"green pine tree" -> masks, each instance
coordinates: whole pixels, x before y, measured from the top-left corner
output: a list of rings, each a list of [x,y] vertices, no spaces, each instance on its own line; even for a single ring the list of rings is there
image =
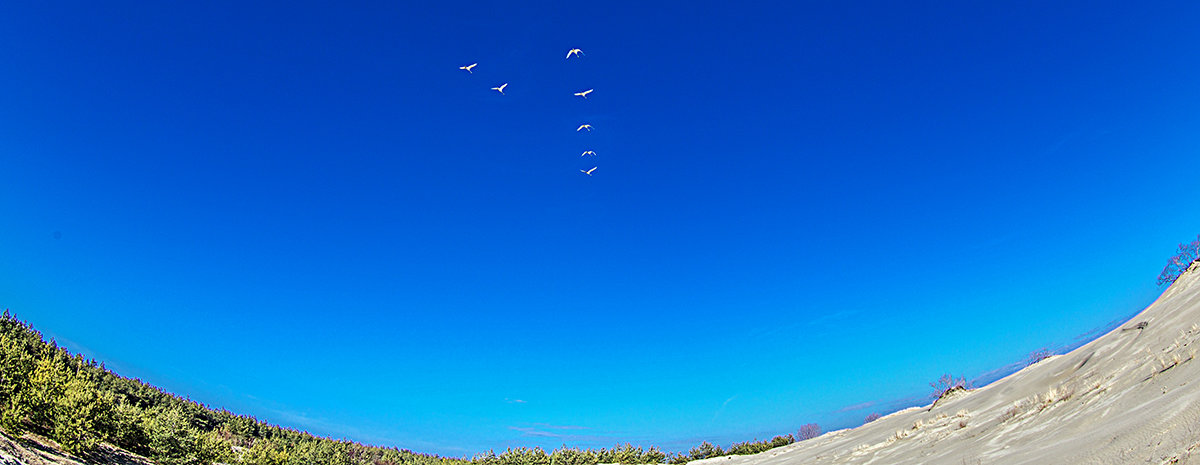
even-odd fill
[[[53,409],[53,423],[52,436],[66,451],[77,454],[92,451],[98,444],[100,439],[98,436],[100,427],[111,414],[112,406],[107,398],[102,397],[84,376],[72,376],[64,387],[64,392]]]
[[[0,427],[11,434],[18,435],[24,430],[24,422],[30,415],[31,406],[21,400],[29,393],[32,374],[36,365],[34,357],[26,348],[24,338],[17,334],[16,325],[7,324],[0,327],[5,331],[0,334]]]

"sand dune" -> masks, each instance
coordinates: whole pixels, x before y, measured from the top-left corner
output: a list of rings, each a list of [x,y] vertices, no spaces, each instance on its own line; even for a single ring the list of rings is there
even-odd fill
[[[810,440],[748,456],[728,456],[691,462],[696,465],[869,464],[1169,464],[1200,463],[1192,453],[1200,454],[1200,362],[1194,361],[1200,346],[1200,266],[1195,264],[1152,304],[1123,325],[1068,354],[1051,357],[982,388],[956,392],[931,405],[903,410],[856,428],[830,432]],[[75,460],[28,438],[18,441],[0,434],[0,464],[77,464]],[[140,464],[148,461],[105,446],[115,463]]]
[[[982,388],[956,393],[931,406],[902,410],[858,428],[830,432],[821,437],[754,455],[722,457],[691,462],[698,465],[852,464],[1071,464],[1200,463],[1192,454],[1200,454],[1200,362],[1194,362],[1200,339],[1200,272],[1195,264],[1152,304],[1122,326],[1069,353],[1049,358]]]

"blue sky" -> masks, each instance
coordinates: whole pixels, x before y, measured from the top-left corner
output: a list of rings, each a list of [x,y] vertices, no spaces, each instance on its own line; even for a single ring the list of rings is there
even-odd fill
[[[814,421],[827,429],[848,426],[900,399],[920,398],[942,372],[977,376],[1131,314],[1159,295],[1154,280],[1177,244],[1200,232],[1193,192],[1200,138],[1200,33],[1195,2],[1024,2],[982,6],[953,2],[589,3],[379,2],[337,6],[304,2],[273,5],[58,2],[0,5],[0,303],[69,347],[105,361],[110,368],[207,404],[323,435],[455,456],[511,446],[607,446],[627,442],[679,450],[701,442],[764,439]],[[570,94],[595,87],[587,101]],[[507,81],[507,96],[488,90]],[[577,46],[587,56],[563,60]],[[457,69],[477,61],[474,75]]]

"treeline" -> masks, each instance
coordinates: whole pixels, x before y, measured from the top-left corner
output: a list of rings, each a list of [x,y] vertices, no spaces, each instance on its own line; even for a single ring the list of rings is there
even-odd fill
[[[681,454],[671,457],[669,463],[679,465],[690,461],[729,455],[752,455],[796,442],[795,436],[789,434],[782,436],[777,436],[769,441],[743,442],[732,444],[727,450],[723,450],[720,446],[705,442],[698,446],[689,450],[687,454]],[[802,428],[802,437],[808,433]],[[815,424],[809,424],[815,428]]]
[[[565,447],[548,452],[538,447],[508,449],[499,454],[490,451],[475,456],[471,461],[476,465],[573,465],[622,464],[656,464],[665,463],[678,465],[692,461],[729,455],[749,455],[794,443],[796,437],[790,434],[776,437],[768,441],[742,442],[732,444],[727,450],[706,441],[684,453],[666,453],[656,448],[645,449],[628,444],[610,449],[591,450]],[[809,428],[804,434],[810,434],[817,425],[804,425]]]
[[[646,449],[629,445],[597,450],[561,447],[548,453],[540,448],[511,448],[499,454],[489,451],[469,460],[417,453],[402,449],[366,446],[354,442],[317,437],[306,432],[271,425],[251,417],[213,409],[134,379],[119,376],[95,361],[72,354],[5,310],[0,316],[0,428],[16,437],[28,431],[55,440],[64,451],[85,458],[100,454],[104,442],[151,459],[162,465],[208,465],[213,463],[248,465],[568,465],[680,463],[719,456],[753,454],[819,435],[821,429],[814,424],[804,425],[797,435],[778,436],[769,441],[735,443],[727,449],[705,442],[685,453],[669,454],[655,448]]]
[[[668,456],[656,448],[645,449],[628,445],[611,449],[590,450],[564,447],[548,453],[540,447],[529,448],[521,447],[508,449],[499,454],[489,451],[475,456],[471,461],[478,465],[595,465],[601,463],[641,464],[662,463]]]
[[[53,439],[67,452],[84,457],[97,453],[101,442],[109,443],[165,465],[205,465],[215,463],[255,465],[467,465],[467,460],[441,457],[392,448],[370,447],[352,442],[316,437],[308,433],[271,425],[248,416],[236,415],[224,410],[214,410],[197,403],[168,393],[135,379],[124,378],[107,370],[104,366],[44,340],[40,333],[5,310],[0,317],[0,427],[15,437],[27,431]]]

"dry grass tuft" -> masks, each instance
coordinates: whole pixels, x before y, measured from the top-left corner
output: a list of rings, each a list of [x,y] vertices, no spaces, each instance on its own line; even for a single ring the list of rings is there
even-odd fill
[[[1073,386],[1064,384],[1059,386],[1053,387],[1043,393],[1036,394],[1016,402],[1001,415],[999,419],[1002,423],[1011,420],[1028,412],[1038,413],[1057,403],[1066,401],[1074,396],[1075,390]]]
[[[1156,363],[1152,365],[1150,374],[1142,380],[1145,381],[1196,358],[1197,351],[1195,347],[1189,348],[1200,336],[1200,326],[1193,324],[1189,329],[1180,331],[1179,336],[1168,346],[1162,349],[1161,353],[1156,354],[1147,348],[1147,353],[1155,359]]]

